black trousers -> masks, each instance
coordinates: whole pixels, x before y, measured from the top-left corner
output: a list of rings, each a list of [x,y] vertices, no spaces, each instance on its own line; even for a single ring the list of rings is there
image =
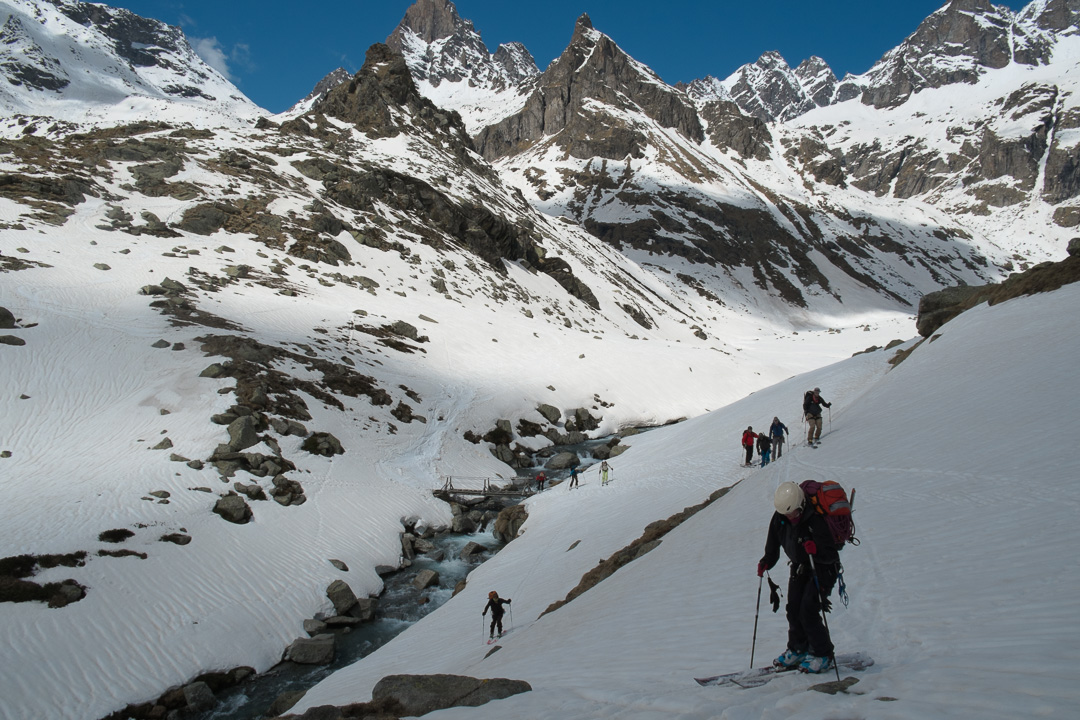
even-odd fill
[[[786,613],[789,626],[788,649],[797,652],[807,652],[816,656],[831,656],[835,650],[823,620],[821,612],[821,598],[829,596],[837,578],[837,568],[833,565],[819,565],[817,567],[818,580],[821,586],[820,594],[809,565],[793,566],[789,580]]]

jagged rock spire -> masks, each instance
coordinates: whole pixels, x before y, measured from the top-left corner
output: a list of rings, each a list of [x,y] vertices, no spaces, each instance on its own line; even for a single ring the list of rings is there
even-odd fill
[[[458,33],[466,26],[471,30],[472,23],[461,18],[454,4],[448,0],[417,0],[407,9],[403,18],[395,30],[387,39],[386,44],[400,52],[403,48],[401,42],[407,30],[411,31],[415,36],[427,43],[452,36]]]

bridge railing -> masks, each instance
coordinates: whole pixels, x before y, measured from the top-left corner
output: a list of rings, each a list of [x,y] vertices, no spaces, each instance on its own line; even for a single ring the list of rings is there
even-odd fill
[[[494,483],[506,483],[507,479],[501,478],[458,476],[442,476],[440,479],[442,483],[440,489],[434,492],[479,495],[487,495],[520,496],[532,494],[531,478],[516,478],[510,479],[509,484],[504,486],[497,485]]]

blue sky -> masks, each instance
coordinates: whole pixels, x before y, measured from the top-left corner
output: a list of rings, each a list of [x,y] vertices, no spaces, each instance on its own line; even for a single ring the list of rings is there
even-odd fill
[[[502,42],[522,41],[542,69],[567,47],[577,16],[588,11],[595,27],[614,39],[629,55],[653,68],[668,84],[709,76],[724,77],[769,50],[778,50],[793,67],[812,54],[824,58],[838,75],[864,72],[882,55],[914,31],[922,20],[945,4],[945,0],[780,0],[660,0],[546,0],[527,2],[504,0],[461,0],[455,4],[461,16],[473,22],[491,52]],[[223,72],[255,103],[273,112],[281,112],[306,95],[321,78],[339,66],[357,72],[369,45],[386,40],[413,0],[140,0],[115,0],[107,3],[181,27],[202,56]],[[1017,10],[1028,3],[1018,0],[994,1]]]

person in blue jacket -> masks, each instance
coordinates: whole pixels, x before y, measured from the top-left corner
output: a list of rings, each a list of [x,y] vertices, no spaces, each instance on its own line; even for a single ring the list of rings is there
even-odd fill
[[[788,434],[788,428],[775,416],[770,427],[769,434],[772,439],[772,448],[773,450],[772,459],[776,460],[782,458],[782,447],[786,440],[785,435]]]

